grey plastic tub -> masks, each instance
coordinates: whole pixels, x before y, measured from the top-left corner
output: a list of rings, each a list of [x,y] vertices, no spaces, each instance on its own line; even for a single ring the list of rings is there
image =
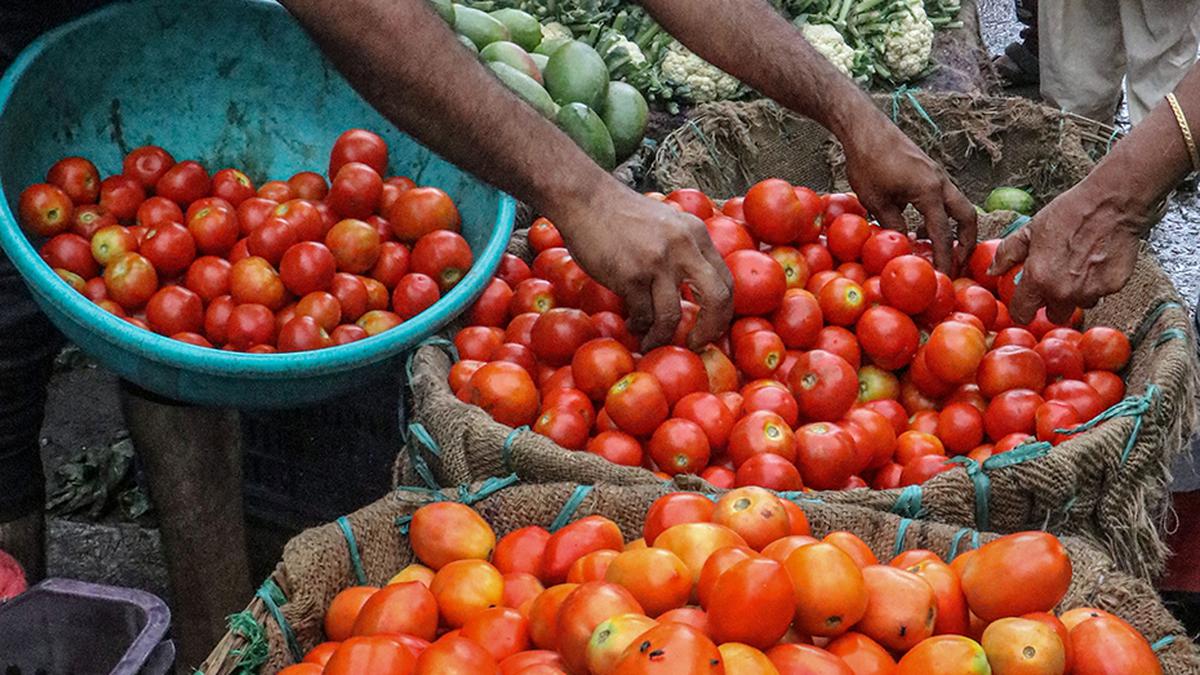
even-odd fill
[[[64,579],[48,579],[31,588],[25,593],[0,606],[0,673],[7,675],[140,675],[160,675],[173,672],[174,646],[166,637],[170,622],[170,611],[161,598],[147,592]]]

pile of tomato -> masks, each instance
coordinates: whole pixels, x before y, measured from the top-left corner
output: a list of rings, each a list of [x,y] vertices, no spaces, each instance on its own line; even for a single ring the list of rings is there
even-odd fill
[[[284,675],[443,675],[452,674],[694,675],[727,673],[741,675],[1092,675],[1115,673],[1150,675],[1162,672],[1148,641],[1123,619],[1093,607],[1052,614],[1071,584],[1072,564],[1060,541],[1046,532],[1009,534],[946,562],[929,550],[909,550],[882,564],[859,537],[842,530],[814,539],[802,509],[764,489],[749,487],[729,491],[714,503],[697,493],[671,493],[657,500],[646,514],[642,538],[626,543],[617,525],[603,516],[586,516],[553,533],[535,525],[517,529],[500,538],[474,510],[454,502],[433,503],[416,511],[410,524],[410,541],[418,562],[403,569],[384,587],[356,586],[338,593],[324,615],[326,639]]]
[[[194,345],[257,353],[304,351],[349,343],[386,331],[427,309],[466,274],[473,261],[471,249],[460,234],[460,215],[450,196],[435,187],[419,187],[407,177],[384,177],[388,162],[387,142],[373,132],[357,129],[344,132],[333,145],[326,177],[310,170],[257,186],[240,169],[224,168],[211,175],[198,161],[178,161],[157,145],[136,148],[123,159],[122,172],[101,180],[96,166],[83,157],[67,157],[50,168],[45,181],[23,190],[17,209],[20,222],[29,234],[47,238],[39,252],[65,282],[109,312],[137,326]]]
[[[483,407],[498,421],[515,427],[528,424],[566,449],[592,452],[618,464],[645,467],[669,475],[694,472],[719,487],[758,485],[779,490],[885,488],[916,484],[957,465],[947,459],[963,454],[979,462],[1035,439],[1059,443],[1064,433],[1123,399],[1125,386],[1119,373],[1130,359],[1130,341],[1118,330],[1099,326],[1080,332],[1081,311],[1068,326],[1054,326],[1042,310],[1029,326],[1014,326],[1007,309],[1020,267],[998,278],[987,273],[999,240],[980,242],[958,280],[934,270],[931,243],[873,225],[854,194],[823,194],[771,178],[718,207],[700,191],[687,189],[656,197],[704,220],[711,238],[732,273],[735,320],[725,337],[695,354],[683,346],[699,310],[683,287],[682,316],[673,344],[639,354],[639,342],[626,326],[623,300],[591,278],[574,261],[552,223],[540,218],[528,233],[535,256],[531,266],[508,255],[454,340],[461,360],[451,370],[448,383],[461,400]]]

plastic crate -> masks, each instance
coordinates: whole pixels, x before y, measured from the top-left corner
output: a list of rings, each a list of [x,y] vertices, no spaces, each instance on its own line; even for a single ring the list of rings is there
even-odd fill
[[[171,621],[168,606],[159,597],[143,591],[62,579],[47,579],[0,607],[0,671],[7,675],[53,675],[69,673],[73,675],[160,675],[172,672],[175,646],[166,636]]]

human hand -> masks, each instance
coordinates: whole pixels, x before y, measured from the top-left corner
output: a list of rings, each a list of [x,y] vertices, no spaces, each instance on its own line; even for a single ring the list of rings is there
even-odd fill
[[[1148,209],[1141,203],[1122,198],[1119,191],[1102,187],[1097,180],[1088,179],[1062,194],[1036,214],[1030,223],[1005,239],[998,248],[988,274],[1002,274],[1021,262],[1024,266],[1009,307],[1013,321],[1028,324],[1040,306],[1046,306],[1048,320],[1063,325],[1077,307],[1090,308],[1102,297],[1120,290],[1132,275],[1140,243],[1140,235],[1151,223]]]
[[[944,170],[924,153],[892,123],[881,117],[851,133],[843,140],[847,161],[847,173],[851,186],[862,204],[886,227],[902,231],[907,228],[902,212],[911,203],[924,218],[926,231],[933,243],[935,264],[939,270],[953,277],[956,270],[964,265],[974,248],[977,234],[977,214],[973,206],[951,181]],[[948,218],[957,222],[957,252],[953,245],[955,236]]]
[[[552,216],[574,258],[589,275],[624,299],[628,310],[630,331],[643,335],[643,349],[650,349],[670,341],[681,319],[680,287],[686,284],[694,291],[700,309],[696,324],[689,336],[689,346],[696,349],[716,340],[727,328],[732,316],[732,277],[710,239],[703,221],[663,203],[639,194],[615,182],[598,187],[586,200],[565,200]]]

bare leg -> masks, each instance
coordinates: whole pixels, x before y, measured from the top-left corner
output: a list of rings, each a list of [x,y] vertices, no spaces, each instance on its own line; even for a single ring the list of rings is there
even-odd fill
[[[151,498],[158,515],[172,590],[175,634],[180,648],[178,664],[185,668],[200,663],[225,632],[226,616],[243,608],[252,593],[246,552],[243,516],[240,428],[236,411],[194,407],[173,403],[126,385],[121,390],[125,418],[138,454],[143,462]]]

